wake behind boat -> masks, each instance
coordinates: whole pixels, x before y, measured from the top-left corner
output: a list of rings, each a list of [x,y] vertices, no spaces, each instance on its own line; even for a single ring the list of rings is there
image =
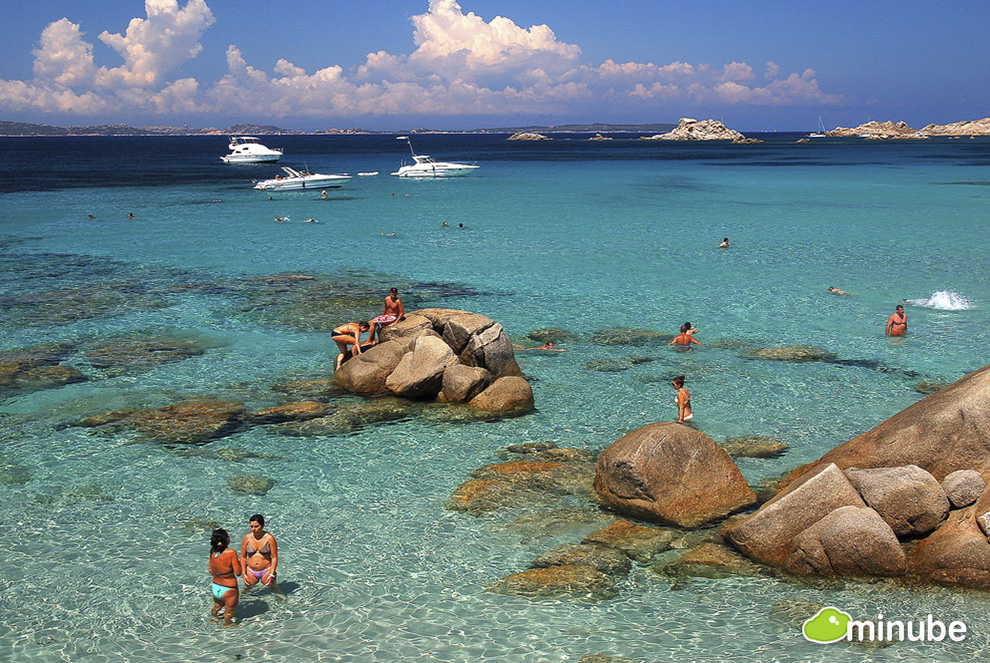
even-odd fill
[[[227,164],[271,163],[276,162],[283,156],[283,150],[279,148],[269,148],[261,143],[257,138],[248,136],[231,136],[228,147],[230,154],[220,158]]]
[[[399,169],[390,175],[402,177],[413,177],[428,178],[462,176],[466,175],[479,168],[477,164],[469,164],[454,162],[438,162],[428,155],[417,155],[412,148],[411,141],[407,136],[399,136],[396,140],[406,140],[409,146],[414,163],[410,164],[403,163]]]
[[[352,178],[347,174],[326,174],[312,173],[307,170],[297,170],[283,165],[282,169],[287,175],[260,181],[255,184],[254,189],[265,191],[290,191],[314,189],[320,189],[339,188]]]

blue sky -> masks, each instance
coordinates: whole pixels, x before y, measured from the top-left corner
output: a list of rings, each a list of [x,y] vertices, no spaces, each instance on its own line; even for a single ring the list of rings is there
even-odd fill
[[[870,119],[907,121],[912,127],[990,116],[990,13],[983,2],[964,0],[945,6],[919,2],[854,1],[786,2],[763,0],[683,3],[655,0],[545,2],[541,0],[280,0],[34,0],[28,3],[5,2],[0,25],[0,119],[59,124],[125,123],[224,127],[235,122],[263,123],[304,130],[338,128],[403,129],[417,127],[460,129],[527,124],[676,122],[679,117],[717,118],[742,131],[815,129],[820,115],[827,126],[854,126]]]

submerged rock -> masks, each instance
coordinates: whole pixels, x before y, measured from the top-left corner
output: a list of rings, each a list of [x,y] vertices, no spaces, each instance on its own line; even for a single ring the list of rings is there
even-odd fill
[[[778,439],[767,436],[752,435],[727,438],[721,446],[731,457],[766,458],[775,458],[780,456],[790,448],[788,444]]]
[[[590,566],[582,565],[566,565],[534,569],[510,575],[489,586],[487,590],[493,593],[525,597],[531,599],[555,599],[566,598],[598,601],[613,598],[618,592],[611,577]]]
[[[218,343],[195,339],[160,335],[142,338],[120,338],[103,341],[87,349],[84,355],[86,361],[93,366],[113,375],[149,370],[158,366],[173,363],[204,354],[207,349],[218,347]]]
[[[64,344],[47,344],[25,349],[9,351],[0,353],[0,395],[11,393],[25,393],[60,387],[70,384],[85,381],[87,377],[77,369],[60,364],[70,352],[71,346]]]
[[[241,492],[257,496],[263,496],[267,494],[275,484],[275,481],[267,477],[242,474],[235,474],[228,477],[228,482],[232,490],[236,492]]]
[[[557,344],[562,342],[579,340],[580,336],[567,330],[559,328],[544,328],[531,331],[525,335],[527,339],[544,344],[550,342]]]
[[[700,545],[682,554],[677,560],[664,565],[656,570],[663,575],[682,578],[693,577],[716,578],[722,578],[734,576],[757,576],[766,575],[767,571],[744,556],[724,546],[709,542]]]
[[[557,566],[577,565],[590,566],[607,575],[621,575],[627,573],[631,567],[631,562],[626,554],[617,549],[597,544],[573,544],[559,547],[541,554],[530,565],[535,568],[543,568]]]
[[[816,361],[829,361],[835,359],[835,355],[823,348],[812,345],[790,345],[792,346],[757,348],[743,353],[744,357],[775,361],[809,362]]]
[[[643,526],[635,524],[625,519],[621,519],[585,537],[583,543],[602,545],[620,550],[629,557],[641,563],[649,562],[654,556],[670,548],[675,535],[669,530]]]
[[[591,343],[599,345],[635,345],[656,344],[669,342],[675,336],[654,330],[618,327],[599,330],[592,336]]]

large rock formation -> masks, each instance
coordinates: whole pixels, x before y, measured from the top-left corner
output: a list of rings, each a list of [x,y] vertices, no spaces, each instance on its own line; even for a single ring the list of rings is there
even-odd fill
[[[740,551],[755,560],[798,573],[833,575],[906,575],[915,579],[990,589],[990,492],[985,488],[990,472],[990,365],[912,405],[874,428],[825,454],[820,460],[793,471],[780,492],[757,512],[727,528],[724,534]],[[923,536],[916,545],[902,545]]]
[[[967,121],[963,121],[952,123],[945,125],[929,124],[921,130],[924,133],[935,136],[937,135],[948,136],[981,136],[990,135],[990,118],[986,118],[979,120]]]
[[[985,479],[990,478],[990,365],[917,402],[877,426],[828,452],[819,460],[794,470],[788,478],[788,484],[833,462],[842,469],[851,468],[891,467],[914,465],[926,470],[941,482],[949,473],[962,469],[977,470]]]
[[[729,129],[720,121],[712,119],[699,121],[691,118],[681,118],[677,127],[665,134],[659,134],[643,139],[648,140],[671,140],[678,141],[719,140],[740,141],[745,140],[745,136],[737,131]]]
[[[633,431],[615,442],[602,453],[597,463],[594,489],[604,505],[622,514],[650,521],[668,522],[687,527],[694,527],[724,516],[755,502],[756,497],[739,470],[725,451],[710,438],[702,433],[676,423],[654,423]]]
[[[532,392],[515,359],[511,342],[501,326],[490,318],[466,311],[450,309],[422,309],[407,314],[404,320],[384,329],[379,344],[346,361],[336,371],[335,383],[351,392],[368,395],[388,393],[407,398],[463,403],[477,410],[500,412],[530,410],[534,405]]]
[[[860,137],[870,139],[923,139],[928,138],[927,133],[917,131],[902,121],[895,123],[891,121],[882,122],[870,121],[853,128],[838,127],[825,133],[831,137]]]

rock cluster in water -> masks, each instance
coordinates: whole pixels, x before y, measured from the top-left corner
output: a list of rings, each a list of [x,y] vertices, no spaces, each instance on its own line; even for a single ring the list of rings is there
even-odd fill
[[[524,412],[533,408],[534,402],[531,386],[523,377],[515,358],[511,342],[501,326],[490,318],[467,311],[448,309],[422,309],[407,314],[403,320],[384,329],[381,342],[343,363],[336,372],[335,383],[350,392],[366,395],[389,394],[418,401],[435,400],[446,403],[463,403],[474,409],[491,412]]]
[[[918,581],[930,581],[990,589],[990,493],[985,489],[990,471],[990,365],[911,406],[874,428],[825,454],[820,460],[798,469],[786,478],[784,488],[757,512],[728,527],[725,534],[735,547],[753,560],[796,574],[832,576],[902,576]]]

